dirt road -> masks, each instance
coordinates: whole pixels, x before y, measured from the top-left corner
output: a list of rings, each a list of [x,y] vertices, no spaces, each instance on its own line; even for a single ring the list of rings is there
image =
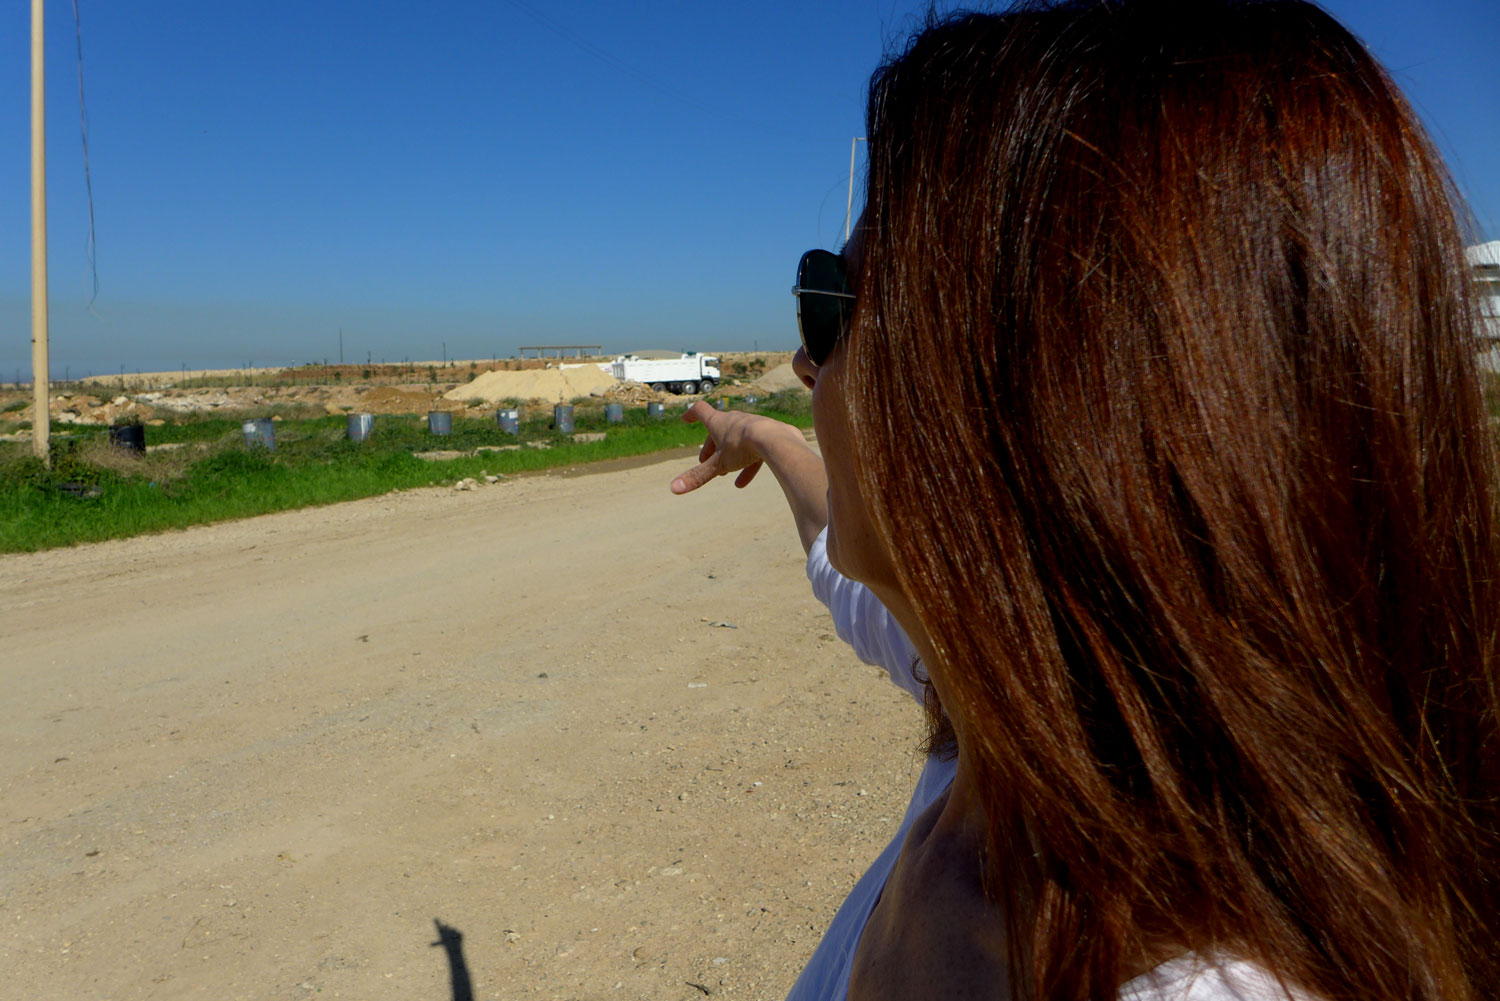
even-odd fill
[[[782,997],[847,889],[895,828],[916,772],[917,707],[840,644],[802,577],[802,553],[771,475],[739,492],[723,481],[683,499],[666,490],[678,458],[594,476],[512,479],[468,493],[429,490],[78,549],[0,558],[0,824],[0,998],[265,998],[474,999]],[[441,948],[435,918],[463,935]]]

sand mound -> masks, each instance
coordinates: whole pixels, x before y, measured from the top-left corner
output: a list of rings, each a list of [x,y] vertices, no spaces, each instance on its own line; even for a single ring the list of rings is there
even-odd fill
[[[471,382],[457,387],[443,395],[446,399],[465,401],[477,399],[492,403],[505,399],[540,399],[550,402],[565,401],[579,396],[599,395],[617,384],[612,375],[591,364],[559,368],[486,372]]]
[[[765,373],[756,380],[754,386],[764,392],[771,393],[788,389],[800,389],[805,388],[799,377],[795,373],[791,364],[787,363],[778,366]]]

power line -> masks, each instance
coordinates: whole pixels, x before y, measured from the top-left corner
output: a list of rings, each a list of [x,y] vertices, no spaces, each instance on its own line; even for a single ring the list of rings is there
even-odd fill
[[[98,281],[96,255],[95,215],[88,146],[83,68],[83,54],[81,34],[81,23],[78,0],[71,0],[75,22],[75,41],[76,45],[80,127],[85,182],[88,205],[89,227],[86,248],[86,256],[91,276],[91,293],[88,305],[91,310],[98,294]]]

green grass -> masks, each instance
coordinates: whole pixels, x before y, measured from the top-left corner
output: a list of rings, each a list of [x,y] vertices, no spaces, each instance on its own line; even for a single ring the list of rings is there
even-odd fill
[[[523,421],[520,439],[501,433],[495,421],[454,417],[451,436],[429,435],[425,418],[377,416],[368,442],[350,443],[342,416],[275,423],[276,451],[245,448],[239,420],[204,419],[147,428],[147,444],[182,443],[181,448],[138,455],[109,447],[106,433],[65,426],[53,443],[51,471],[31,456],[29,443],[9,443],[0,452],[0,552],[32,551],[362,498],[408,488],[447,484],[485,472],[503,475],[640,455],[702,442],[703,429],[680,421],[681,409],[669,411],[665,420],[647,420],[642,409],[629,407],[624,424],[605,425],[602,410],[576,410],[575,432],[607,431],[604,441],[581,443],[549,429],[550,414],[536,414]],[[804,427],[811,424],[803,394],[776,394],[752,409]],[[551,447],[486,452],[433,462],[415,458],[414,451],[461,450],[537,442]]]
[[[1480,384],[1483,392],[1488,415],[1492,418],[1500,418],[1500,372],[1480,371]]]

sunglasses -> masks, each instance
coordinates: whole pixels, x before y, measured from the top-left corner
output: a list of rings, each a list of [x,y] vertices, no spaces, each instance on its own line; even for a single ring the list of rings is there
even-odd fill
[[[850,292],[843,260],[840,256],[826,250],[814,249],[805,253],[799,261],[795,285],[791,291],[796,296],[799,333],[806,356],[814,365],[823,366],[848,328],[854,310],[855,296]]]

